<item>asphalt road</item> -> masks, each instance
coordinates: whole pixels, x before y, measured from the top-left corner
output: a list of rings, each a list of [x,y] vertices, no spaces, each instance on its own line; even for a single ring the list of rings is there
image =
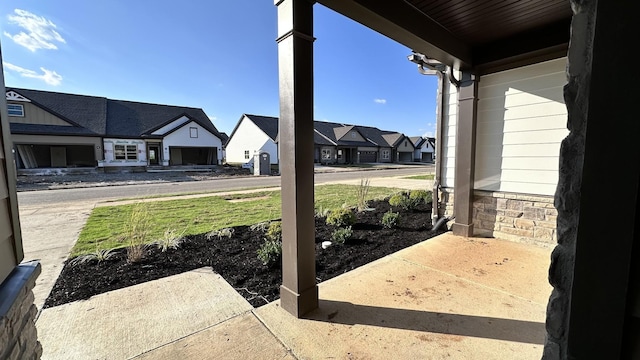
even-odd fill
[[[102,201],[145,196],[203,192],[212,191],[228,191],[246,188],[267,187],[280,187],[280,176],[262,177],[239,177],[200,181],[167,183],[112,186],[85,188],[50,190],[18,192],[18,201],[21,206],[39,205],[66,204],[91,201],[97,202]],[[330,182],[366,178],[411,175],[428,173],[433,171],[432,167],[418,166],[399,169],[387,169],[337,172],[333,173],[315,173],[315,183],[320,184]]]

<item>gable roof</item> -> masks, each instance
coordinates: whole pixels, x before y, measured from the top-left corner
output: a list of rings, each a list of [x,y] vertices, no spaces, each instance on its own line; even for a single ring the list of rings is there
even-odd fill
[[[316,145],[339,146],[346,146],[395,147],[405,136],[401,133],[390,131],[381,130],[375,127],[347,124],[319,121],[314,121],[314,142]],[[279,120],[277,117],[265,116],[249,114],[243,114],[229,137],[232,138],[243,119],[249,119],[274,141],[278,142]],[[344,136],[352,130],[355,130],[366,139],[364,142],[360,141],[351,141]]]
[[[409,137],[410,140],[416,149],[421,148],[424,143],[427,140],[421,136],[412,136],[414,137]]]
[[[219,138],[221,136],[202,109],[187,107],[108,99],[104,97],[89,96],[27,89],[7,88],[6,91],[13,91],[31,100],[32,104],[61,118],[76,127],[83,128],[89,132],[76,130],[80,134],[100,136],[125,137],[140,137],[149,136],[155,130],[173,122],[182,116],[186,116],[206,129]],[[75,132],[71,129],[65,129],[61,126],[38,125],[42,127],[47,127],[48,134],[67,134]],[[33,126],[16,126],[12,123],[12,127],[28,133],[28,129],[44,130]]]

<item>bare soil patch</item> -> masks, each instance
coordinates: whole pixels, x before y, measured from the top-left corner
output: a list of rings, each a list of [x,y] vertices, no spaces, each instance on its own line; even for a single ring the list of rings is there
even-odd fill
[[[99,262],[95,260],[74,265],[67,261],[45,304],[45,308],[83,299],[102,293],[208,266],[218,273],[254,306],[260,306],[279,298],[279,288],[282,276],[280,262],[272,266],[264,266],[255,253],[264,242],[264,233],[243,226],[235,228],[234,235],[229,239],[207,239],[206,234],[187,237],[180,247],[162,252],[156,247],[146,248],[144,257],[140,262],[128,263],[125,249],[115,250],[113,258]],[[415,210],[405,211],[393,209],[400,214],[400,226],[394,229],[384,229],[381,224],[382,217],[390,208],[387,201],[373,201],[369,204],[376,210],[358,213],[356,223],[353,227],[353,237],[343,245],[334,245],[322,250],[321,243],[330,239],[335,227],[326,225],[324,218],[316,218],[316,274],[318,282],[322,282],[392,253],[440,234],[442,230],[435,232],[431,230],[431,205],[421,205]]]

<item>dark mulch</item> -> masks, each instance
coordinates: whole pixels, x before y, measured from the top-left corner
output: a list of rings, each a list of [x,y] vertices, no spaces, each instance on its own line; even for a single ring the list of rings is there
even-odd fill
[[[45,308],[88,298],[94,295],[207,266],[211,267],[236,289],[254,306],[260,306],[279,298],[279,287],[281,283],[281,267],[279,263],[270,267],[263,265],[256,255],[256,251],[264,241],[264,234],[250,230],[247,226],[235,228],[234,236],[230,239],[219,240],[215,238],[210,240],[204,235],[189,236],[178,249],[170,249],[164,253],[155,247],[148,248],[142,262],[128,263],[124,249],[117,250],[113,258],[101,262],[93,261],[71,266],[67,261],[45,304]],[[401,213],[400,227],[395,229],[384,229],[381,225],[382,215],[390,209],[387,201],[376,201],[369,204],[376,210],[358,213],[352,239],[340,246],[335,245],[323,250],[320,243],[330,239],[333,227],[326,225],[323,218],[316,219],[316,269],[318,282],[322,282],[392,253],[442,233],[431,231],[430,205],[423,205],[412,211],[393,210]]]

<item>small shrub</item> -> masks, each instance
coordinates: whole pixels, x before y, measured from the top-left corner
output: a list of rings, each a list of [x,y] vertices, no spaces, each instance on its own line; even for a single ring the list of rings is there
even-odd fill
[[[231,238],[233,235],[235,231],[233,228],[223,228],[223,229],[211,231],[206,236],[208,240],[210,240],[215,237],[219,240],[223,239],[224,238]]]
[[[154,243],[161,251],[161,252],[165,252],[169,249],[177,249],[180,245],[182,241],[182,236],[186,230],[179,234],[177,232],[175,229],[167,229],[164,233],[162,238]]]
[[[314,214],[316,218],[320,218],[324,217],[325,218],[329,215],[330,211],[331,210],[327,208],[323,208],[322,206],[316,206],[314,210]]]
[[[271,266],[277,263],[280,258],[282,251],[282,243],[279,241],[265,239],[265,241],[262,245],[257,251],[257,258],[261,261],[263,265]]]
[[[382,224],[384,228],[388,228],[389,229],[397,227],[399,222],[400,214],[396,212],[390,210],[384,214],[382,220]]]
[[[110,249],[106,250],[100,249],[92,253],[76,257],[70,261],[70,265],[74,266],[80,264],[92,261],[102,262],[110,259],[116,254],[112,252],[116,249]]]
[[[272,241],[280,241],[282,238],[282,225],[281,221],[275,221],[270,223],[266,234],[267,238],[268,239]]]
[[[270,223],[269,221],[265,221],[250,226],[250,231],[255,232],[265,233],[269,227]]]
[[[339,227],[343,227],[353,225],[356,220],[355,214],[353,213],[352,209],[348,208],[343,208],[339,209],[335,209],[330,212],[326,219],[326,224],[335,226]]]
[[[424,190],[414,190],[410,192],[409,198],[411,201],[413,209],[422,203],[427,204],[431,202],[432,200],[432,193],[428,191]]]
[[[331,238],[332,242],[339,245],[343,245],[345,242],[351,238],[353,234],[351,226],[350,226],[343,228],[339,228],[333,231]]]
[[[145,246],[147,242],[147,238],[151,229],[150,215],[149,214],[148,205],[144,203],[137,203],[132,208],[129,222],[125,226],[125,231],[128,240],[127,253],[127,258],[129,262],[134,263],[140,261],[144,255]]]
[[[356,207],[359,212],[365,211],[365,210],[369,209],[367,199],[368,194],[370,186],[370,179],[361,179],[359,187],[357,189],[357,205]]]
[[[399,193],[390,197],[389,201],[389,205],[393,207],[400,208],[404,210],[410,210],[412,205],[411,201],[407,195],[403,193]]]

